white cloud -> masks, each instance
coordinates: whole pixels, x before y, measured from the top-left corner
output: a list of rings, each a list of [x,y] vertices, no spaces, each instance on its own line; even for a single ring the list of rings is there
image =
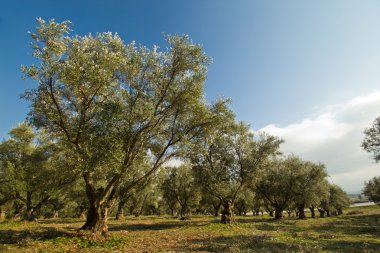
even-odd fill
[[[281,137],[286,141],[282,146],[282,151],[286,154],[293,153],[300,156],[305,159],[325,163],[328,171],[335,183],[341,186],[349,192],[361,190],[363,186],[363,182],[377,175],[380,175],[380,164],[376,164],[370,159],[370,155],[361,148],[361,143],[364,137],[363,134],[364,129],[370,126],[374,119],[380,115],[380,92],[374,92],[368,95],[354,98],[343,104],[323,107],[319,107],[316,116],[304,119],[300,122],[281,127],[274,124],[269,125],[259,130]]]

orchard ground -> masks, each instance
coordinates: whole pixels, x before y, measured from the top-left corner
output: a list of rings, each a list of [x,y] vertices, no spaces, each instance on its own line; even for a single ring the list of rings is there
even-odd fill
[[[257,217],[249,216],[237,216],[235,224],[225,225],[219,223],[219,219],[209,216],[193,216],[188,220],[179,220],[166,216],[157,216],[127,217],[123,220],[119,221],[113,219],[109,220],[109,238],[103,241],[95,241],[77,236],[77,230],[85,221],[78,219],[53,219],[39,220],[35,222],[7,221],[0,222],[0,252],[347,252],[380,252],[380,208],[376,206],[369,206],[365,207],[352,207],[345,210],[345,214],[341,216],[300,220],[291,217],[276,221],[266,215]]]

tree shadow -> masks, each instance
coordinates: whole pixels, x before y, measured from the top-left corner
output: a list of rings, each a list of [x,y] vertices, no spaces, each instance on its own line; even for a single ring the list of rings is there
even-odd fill
[[[298,246],[276,241],[270,236],[266,235],[262,235],[244,236],[240,235],[238,236],[221,236],[204,239],[194,239],[190,241],[187,245],[178,246],[176,250],[180,251],[191,252],[195,251],[206,252],[239,252],[242,250],[249,252],[252,250],[252,252],[293,252],[298,250]]]
[[[320,233],[327,232],[333,234],[340,233],[355,236],[359,236],[368,235],[372,237],[379,238],[380,236],[380,215],[376,214],[371,215],[351,216],[343,216],[339,217],[335,220],[330,223],[320,225],[316,226],[311,226],[310,229]]]
[[[261,217],[259,218],[243,217],[242,216],[237,218],[235,216],[235,221],[239,223],[256,223],[267,222],[274,221],[274,219],[262,218]]]
[[[376,242],[364,241],[323,240],[314,241],[312,240],[303,240],[288,242],[279,241],[274,237],[263,234],[259,235],[245,236],[240,235],[232,236],[221,236],[203,239],[194,239],[190,241],[185,245],[178,245],[176,249],[181,252],[191,252],[195,251],[206,252],[270,252],[276,253],[283,252],[343,252],[347,253],[366,252],[379,252],[380,247],[380,243]]]
[[[14,230],[10,229],[4,230],[0,230],[0,244],[23,244],[23,242],[30,240],[35,240],[40,241],[62,237],[70,237],[74,236],[74,233],[62,230],[58,230],[53,227],[42,227],[37,232],[35,228],[32,230],[28,229],[22,230]]]
[[[43,224],[68,224],[83,223],[84,225],[85,221],[84,220],[80,220],[66,219],[40,219],[36,222]]]
[[[332,240],[334,241],[332,241],[324,242],[323,250],[327,251],[328,252],[343,252],[347,253],[366,252],[379,252],[380,247],[380,243],[376,242],[366,241],[359,241],[361,242],[355,241],[354,241]]]
[[[162,223],[158,223],[146,224],[142,223],[134,224],[110,224],[109,227],[109,231],[121,231],[125,230],[130,231],[142,231],[153,230],[153,231],[169,229],[179,227],[181,227],[186,225],[190,225],[188,223],[172,222],[164,222]]]

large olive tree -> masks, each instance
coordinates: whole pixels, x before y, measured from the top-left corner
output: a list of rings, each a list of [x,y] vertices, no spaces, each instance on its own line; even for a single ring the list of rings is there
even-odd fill
[[[131,43],[126,45],[118,35],[109,32],[83,36],[69,36],[69,21],[58,23],[53,20],[47,22],[38,18],[39,25],[32,35],[33,54],[38,64],[23,68],[25,75],[37,81],[38,86],[26,92],[25,97],[31,101],[30,121],[37,127],[45,127],[50,135],[65,145],[68,151],[76,160],[76,165],[72,169],[79,172],[84,182],[88,203],[87,220],[81,229],[97,235],[107,233],[107,212],[115,201],[118,189],[125,178],[136,178],[129,185],[136,185],[152,175],[162,164],[178,154],[179,147],[198,133],[201,127],[209,124],[208,109],[204,99],[204,84],[209,59],[203,52],[201,47],[192,43],[187,36],[166,36],[167,50],[159,51],[157,46],[151,49]],[[144,159],[150,160],[150,168],[140,175],[138,162]]]

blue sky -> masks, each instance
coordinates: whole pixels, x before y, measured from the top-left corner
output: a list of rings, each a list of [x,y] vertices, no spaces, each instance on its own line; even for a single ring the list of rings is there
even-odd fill
[[[342,0],[328,1],[260,0],[209,0],[123,1],[119,0],[97,1],[78,0],[42,1],[0,0],[0,139],[7,137],[7,132],[24,119],[28,111],[28,103],[19,99],[19,95],[27,88],[34,86],[31,81],[21,80],[20,65],[32,63],[28,32],[36,27],[35,17],[54,18],[58,21],[69,20],[73,21],[73,34],[83,34],[107,31],[118,32],[125,42],[135,41],[150,47],[154,44],[163,45],[162,33],[189,34],[194,42],[202,44],[207,54],[214,59],[210,67],[206,87],[207,98],[210,102],[220,96],[230,97],[238,119],[248,122],[254,130],[264,129],[285,138],[288,144],[284,148],[290,153],[301,154],[310,159],[326,163],[331,175],[347,189],[360,190],[363,181],[378,173],[368,156],[360,148],[363,128],[371,122],[378,113],[377,92],[380,82],[380,2],[373,0],[360,1]],[[343,145],[355,147],[351,155],[343,152],[342,156],[352,157],[356,154],[362,155],[359,160],[351,161],[349,167],[342,158],[340,163],[334,160],[334,155],[326,153],[325,147],[333,146],[330,141],[341,140]],[[301,132],[309,136],[312,132],[322,133],[324,138],[317,135],[305,142],[309,146],[295,145]],[[349,107],[358,99],[366,100],[365,108]],[[323,141],[319,151],[313,146],[315,138]],[[327,119],[322,115],[330,115],[329,122],[320,120]],[[350,143],[350,136],[356,135],[356,140]],[[331,135],[336,131],[345,135]],[[338,127],[347,126],[346,132]],[[359,115],[352,112],[362,110]],[[354,175],[361,171],[361,177]],[[336,123],[337,128],[331,128]],[[351,181],[346,178],[353,177]]]

